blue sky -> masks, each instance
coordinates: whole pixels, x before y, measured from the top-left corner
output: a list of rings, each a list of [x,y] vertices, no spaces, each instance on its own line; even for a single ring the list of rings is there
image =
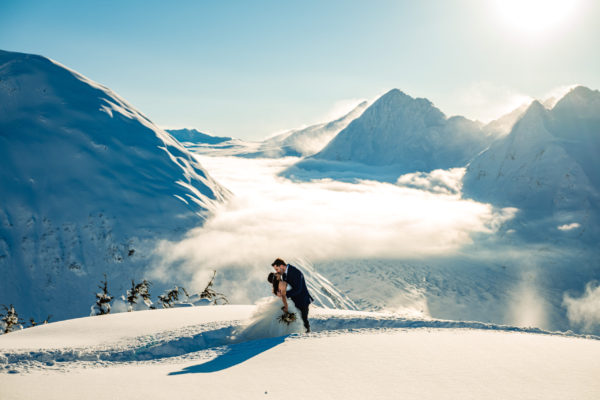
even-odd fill
[[[395,87],[415,97],[426,97],[448,115],[461,114],[486,121],[530,97],[544,97],[557,88],[579,83],[595,89],[600,89],[600,2],[592,0],[513,0],[329,1],[91,1],[52,1],[3,0],[0,4],[0,49],[40,54],[52,58],[113,89],[162,127],[193,127],[212,134],[259,140],[276,132],[326,120],[336,116],[361,99],[371,99]]]

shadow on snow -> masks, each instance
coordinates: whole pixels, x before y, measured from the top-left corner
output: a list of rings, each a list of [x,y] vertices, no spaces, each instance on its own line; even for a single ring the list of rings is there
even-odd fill
[[[180,371],[168,373],[169,376],[193,373],[209,373],[223,370],[242,363],[268,350],[277,346],[285,341],[286,335],[280,337],[268,338],[250,341],[231,345],[226,348],[225,352],[219,355],[215,358],[207,362],[185,368]]]

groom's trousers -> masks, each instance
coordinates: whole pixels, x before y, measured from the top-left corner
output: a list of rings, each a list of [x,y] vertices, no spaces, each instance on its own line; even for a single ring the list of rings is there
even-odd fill
[[[301,314],[302,319],[304,323],[305,329],[306,327],[307,332],[310,331],[310,325],[308,320],[309,304],[307,304],[303,306],[296,306],[299,310]]]

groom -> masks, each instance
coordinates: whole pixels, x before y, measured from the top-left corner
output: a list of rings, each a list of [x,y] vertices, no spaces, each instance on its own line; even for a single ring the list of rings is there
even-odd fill
[[[287,291],[287,297],[291,298],[301,314],[307,334],[310,331],[310,325],[308,319],[309,306],[313,299],[310,295],[307,289],[303,273],[297,268],[292,265],[285,263],[282,259],[278,258],[271,264],[276,271],[278,273],[282,275],[282,280],[288,283],[293,288]],[[287,312],[287,308],[283,309]]]

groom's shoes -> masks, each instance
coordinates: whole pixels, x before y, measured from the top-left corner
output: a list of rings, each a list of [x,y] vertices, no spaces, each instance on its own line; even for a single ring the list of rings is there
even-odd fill
[[[306,327],[306,332],[304,333],[310,333],[311,331],[309,326],[307,329]]]

